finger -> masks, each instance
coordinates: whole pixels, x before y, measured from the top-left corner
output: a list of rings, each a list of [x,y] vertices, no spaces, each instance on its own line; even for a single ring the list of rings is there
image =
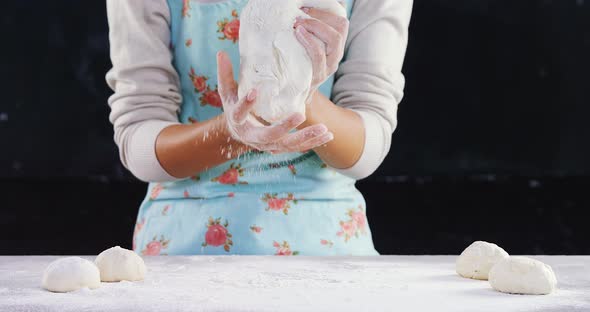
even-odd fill
[[[319,124],[307,127],[294,133],[290,134],[281,140],[281,144],[288,147],[292,147],[296,148],[306,142],[312,139],[322,135],[328,132],[328,130],[326,126],[322,124]]]
[[[239,125],[243,124],[246,120],[252,109],[256,101],[257,91],[254,89],[248,93],[246,97],[242,98],[231,114],[232,122]]]
[[[233,98],[237,95],[237,84],[234,79],[233,67],[231,61],[228,56],[226,52],[217,52],[217,65],[218,85],[220,95],[223,100]]]
[[[270,153],[275,154],[287,153],[300,152],[305,152],[328,143],[334,139],[334,135],[330,132],[327,132],[320,135],[312,137],[312,138],[304,142],[289,143],[283,142],[279,144],[275,144],[266,146],[265,147]]]
[[[325,44],[308,31],[301,25],[297,27],[295,33],[298,40],[305,48],[312,61],[314,72],[320,72],[325,68],[327,64]]]
[[[343,35],[335,29],[329,25],[319,20],[315,19],[308,19],[298,18],[295,24],[295,28],[300,25],[304,27],[307,31],[311,33],[325,43],[326,47],[326,55],[330,55],[336,51],[341,51],[344,45],[343,39]]]
[[[320,20],[329,25],[336,30],[341,33],[346,34],[348,33],[349,26],[349,22],[347,18],[339,15],[334,14],[325,10],[314,8],[310,8],[306,7],[301,9],[311,17]]]
[[[258,142],[265,143],[270,143],[278,140],[287,135],[290,131],[298,126],[305,121],[305,116],[299,113],[295,113],[280,123],[276,125],[271,126],[259,127],[254,130],[258,132],[256,138]]]
[[[334,139],[334,137],[333,133],[329,132],[326,133],[322,135],[311,139],[298,146],[297,151],[306,151],[319,147],[328,143]]]

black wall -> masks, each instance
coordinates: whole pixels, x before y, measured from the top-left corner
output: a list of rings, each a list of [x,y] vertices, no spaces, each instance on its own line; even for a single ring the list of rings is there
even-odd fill
[[[457,253],[472,239],[488,239],[500,243],[514,253],[590,253],[590,245],[584,242],[590,233],[583,221],[590,216],[586,193],[590,186],[590,126],[586,120],[590,114],[590,83],[587,76],[590,71],[590,1],[578,0],[484,0],[476,1],[444,0],[415,0],[405,71],[407,83],[406,94],[399,111],[399,124],[389,156],[378,172],[358,185],[367,197],[369,216],[378,249],[383,253]],[[3,71],[0,81],[3,99],[0,103],[0,207],[0,254],[69,253],[95,253],[112,244],[129,245],[134,217],[146,189],[120,165],[105,102],[110,94],[103,77],[109,68],[108,31],[104,1],[7,1],[0,5]]]

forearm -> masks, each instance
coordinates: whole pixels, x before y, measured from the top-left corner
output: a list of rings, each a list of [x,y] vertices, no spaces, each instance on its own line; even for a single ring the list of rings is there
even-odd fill
[[[326,97],[319,92],[315,92],[311,103],[307,108],[306,115],[307,119],[299,128],[321,123],[325,125],[334,136],[334,140],[326,144],[316,148],[314,150],[323,161],[331,167],[339,169],[344,169],[352,167],[360,158],[363,152],[365,139],[365,131],[362,119],[358,114],[351,110],[337,106]]]
[[[156,155],[162,167],[171,175],[178,178],[185,178],[199,173],[210,168],[221,164],[240,155],[249,151],[249,148],[243,144],[232,139],[227,129],[225,116],[222,114],[210,120],[188,125],[175,125],[165,128],[159,135],[156,141]]]

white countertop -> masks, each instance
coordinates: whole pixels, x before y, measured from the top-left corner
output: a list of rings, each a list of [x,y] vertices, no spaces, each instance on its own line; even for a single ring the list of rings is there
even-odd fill
[[[59,294],[46,291],[40,287],[41,277],[46,266],[58,257],[0,257],[0,311],[270,311],[528,311],[590,311],[590,257],[568,256],[543,256],[533,257],[552,266],[557,276],[559,289],[554,294],[543,296],[528,296],[504,294],[493,291],[487,281],[478,281],[461,278],[454,273],[455,256],[402,256],[317,258],[313,257],[167,257],[147,257],[148,274],[145,281],[139,282],[104,283],[96,290],[83,289],[72,293]]]

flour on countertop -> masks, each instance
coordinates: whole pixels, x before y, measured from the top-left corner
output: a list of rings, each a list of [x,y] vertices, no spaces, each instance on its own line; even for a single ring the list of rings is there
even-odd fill
[[[361,257],[269,257],[247,256],[208,257],[203,256],[183,257],[145,257],[148,270],[144,281],[136,282],[104,283],[96,290],[84,289],[69,293],[51,293],[39,287],[39,280],[46,266],[58,257],[0,257],[0,311],[225,311],[390,311],[396,307],[407,310],[444,312],[455,311],[458,306],[477,307],[477,311],[559,311],[567,307],[568,311],[589,311],[590,305],[587,295],[590,291],[590,257],[534,257],[553,266],[559,278],[560,289],[548,296],[514,296],[494,291],[487,282],[460,278],[454,271],[454,256],[413,257],[403,256]]]

